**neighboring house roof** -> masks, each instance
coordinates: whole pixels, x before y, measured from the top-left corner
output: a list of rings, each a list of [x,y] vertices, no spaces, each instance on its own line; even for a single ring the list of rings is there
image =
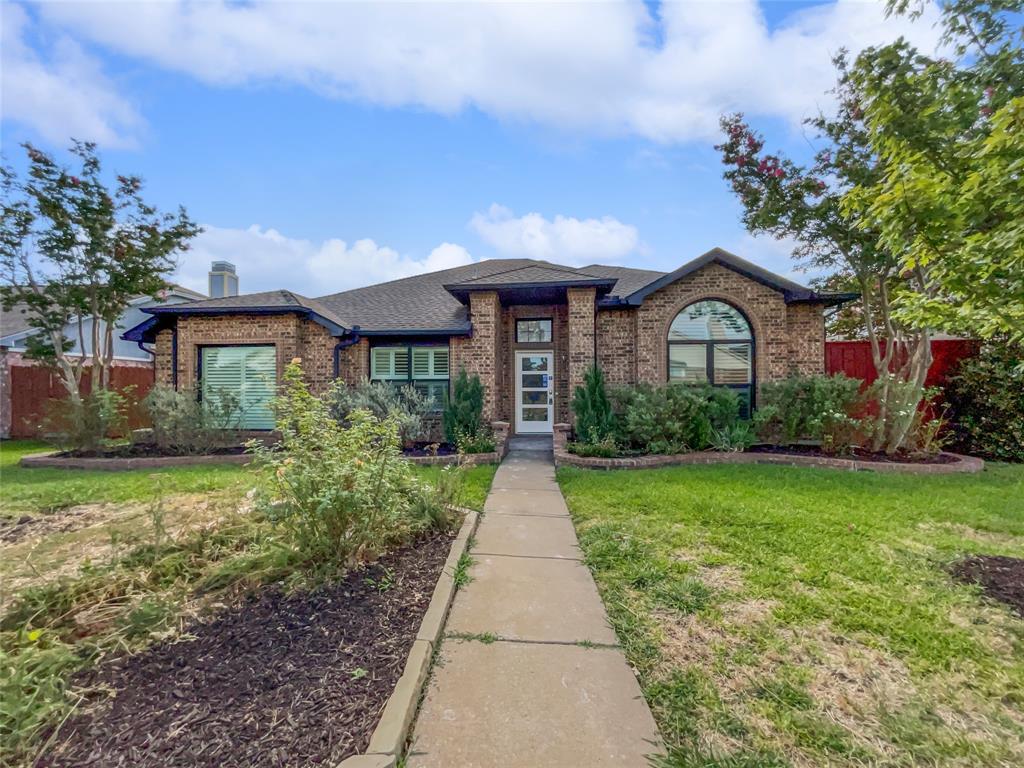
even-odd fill
[[[27,303],[19,303],[11,306],[10,310],[4,310],[0,305],[0,346],[7,347],[20,347],[27,336],[35,331],[30,322],[31,312]],[[176,284],[171,284],[164,295],[172,295],[190,300],[207,298],[202,294]],[[133,306],[151,300],[152,296],[138,296],[129,303]]]
[[[468,333],[471,328],[467,305],[469,291],[492,290],[515,297],[515,291],[538,290],[540,295],[574,286],[596,287],[602,307],[639,305],[649,293],[714,261],[784,293],[787,302],[806,301],[835,304],[843,294],[820,294],[717,248],[671,273],[615,266],[598,265],[576,268],[533,259],[496,259],[386,282],[312,299],[284,290],[211,299],[172,306],[145,308],[154,318],[128,331],[123,337],[133,341],[153,341],[156,332],[173,316],[185,314],[279,314],[299,311],[340,335],[352,330],[362,335],[451,335]]]

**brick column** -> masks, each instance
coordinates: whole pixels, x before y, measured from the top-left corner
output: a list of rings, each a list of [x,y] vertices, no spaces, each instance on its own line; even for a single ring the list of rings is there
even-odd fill
[[[596,293],[595,288],[567,288],[568,302],[569,394],[570,402],[577,386],[582,386],[586,371],[594,364],[595,335]]]
[[[498,294],[492,290],[470,293],[470,318],[472,325],[472,334],[468,337],[454,337],[452,346],[454,365],[452,369],[452,379],[456,377],[462,368],[471,378],[474,374],[479,377],[484,389],[483,422],[488,423],[497,418],[498,389],[501,382],[501,308]]]

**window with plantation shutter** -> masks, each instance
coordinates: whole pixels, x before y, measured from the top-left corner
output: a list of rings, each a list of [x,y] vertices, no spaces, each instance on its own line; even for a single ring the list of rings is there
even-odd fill
[[[450,355],[448,346],[411,346],[382,346],[371,348],[371,380],[388,382],[396,386],[407,384],[412,385],[418,392],[433,399],[435,409],[442,410],[448,399],[450,368]]]
[[[270,404],[276,393],[276,352],[274,346],[234,346],[230,347],[201,347],[200,372],[200,393],[205,402],[217,403],[228,397],[235,404],[234,419],[238,428],[253,430],[270,430],[275,426]]]

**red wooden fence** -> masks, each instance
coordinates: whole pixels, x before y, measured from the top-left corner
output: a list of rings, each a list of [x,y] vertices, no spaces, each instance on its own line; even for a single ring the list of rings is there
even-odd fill
[[[866,340],[826,342],[826,373],[831,374],[842,373],[852,378],[860,378],[870,385],[877,377],[871,354],[870,343]],[[933,359],[926,382],[927,386],[942,386],[962,358],[976,355],[980,344],[975,340],[958,339],[932,340],[931,348]]]
[[[11,438],[33,437],[38,435],[38,429],[50,400],[66,398],[66,391],[58,375],[45,367],[37,365],[11,365],[10,370],[11,425],[10,434]],[[130,398],[138,401],[147,394],[154,384],[155,375],[152,366],[114,366],[111,370],[111,384],[113,389],[123,391],[129,387],[135,387]],[[134,429],[143,425],[137,409],[132,408],[128,425]],[[91,390],[91,375],[87,367],[82,380],[82,389],[85,394]]]

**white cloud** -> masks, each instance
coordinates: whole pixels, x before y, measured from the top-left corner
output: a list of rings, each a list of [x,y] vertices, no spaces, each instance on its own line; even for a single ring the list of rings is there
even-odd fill
[[[589,134],[631,134],[662,142],[716,139],[718,114],[734,110],[796,122],[814,112],[835,79],[830,59],[842,46],[852,50],[904,36],[929,50],[937,41],[933,6],[916,24],[904,18],[885,19],[882,0],[841,0],[796,11],[779,26],[769,29],[756,0],[662,3],[657,23],[640,0],[622,2],[537,4],[529,3],[190,3],[47,3],[40,10],[49,21],[120,53],[141,58],[216,85],[283,82],[308,87],[329,96],[394,107],[411,105],[449,114],[471,106],[499,118],[534,122]]]
[[[550,221],[538,213],[528,213],[517,218],[509,208],[493,203],[485,213],[476,212],[468,224],[481,238],[503,255],[551,260],[560,263],[575,265],[613,261],[637,250],[641,245],[636,227],[623,223],[612,217],[581,219],[557,215]]]
[[[0,7],[0,62],[3,117],[29,126],[47,140],[64,144],[72,137],[114,147],[132,146],[143,121],[132,105],[118,94],[95,60],[86,54],[77,43],[65,35],[60,35],[48,49],[45,62],[24,40],[31,21],[25,11],[17,5],[3,3]]]
[[[334,238],[319,242],[288,237],[273,229],[253,225],[246,229],[226,228],[204,225],[204,232],[194,240],[191,249],[181,256],[174,281],[206,294],[209,265],[212,260],[225,260],[235,264],[239,274],[241,292],[248,293],[287,288],[310,298],[421,273],[464,265],[474,261],[467,250],[456,244],[442,243],[421,259],[401,254],[370,239],[361,239],[350,244]]]
[[[737,240],[723,247],[728,251],[732,252],[764,268],[786,277],[800,284],[807,285],[812,278],[824,275],[825,271],[816,269],[800,270],[793,256],[797,243],[795,239],[787,237],[777,239],[767,235],[754,235],[746,233]]]

